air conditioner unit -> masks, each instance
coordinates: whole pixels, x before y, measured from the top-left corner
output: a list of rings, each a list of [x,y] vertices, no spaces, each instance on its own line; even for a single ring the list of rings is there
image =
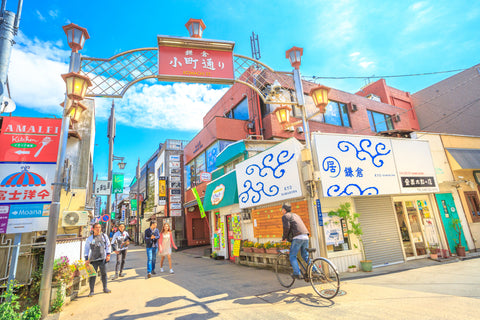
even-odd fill
[[[394,123],[395,122],[400,122],[401,121],[400,114],[397,113],[397,114],[393,116]]]
[[[63,212],[62,223],[62,227],[73,227],[84,226],[88,225],[89,221],[88,211],[65,211]]]
[[[301,134],[302,133],[304,132],[303,127],[298,127],[297,130],[297,132]]]
[[[295,131],[294,126],[288,126],[290,127],[285,127],[284,130],[287,131],[294,132]]]
[[[356,104],[351,103],[351,111],[354,112],[358,111],[358,108]]]

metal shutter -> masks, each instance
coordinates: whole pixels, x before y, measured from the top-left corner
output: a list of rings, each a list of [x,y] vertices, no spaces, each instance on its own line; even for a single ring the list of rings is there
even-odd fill
[[[372,260],[372,265],[375,267],[404,262],[404,258],[396,220],[391,197],[363,197],[354,199],[357,214],[360,213],[359,221],[363,229],[363,242],[367,259]]]

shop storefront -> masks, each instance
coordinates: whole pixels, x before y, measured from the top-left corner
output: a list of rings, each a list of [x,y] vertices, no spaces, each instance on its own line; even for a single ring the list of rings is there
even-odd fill
[[[320,171],[322,189],[323,217],[328,216],[328,210],[334,210],[342,201],[351,203],[353,211],[360,214],[359,221],[364,229],[362,238],[366,258],[371,260],[374,267],[389,265],[427,256],[430,247],[442,245],[441,219],[435,201],[434,193],[439,191],[435,176],[435,172],[428,142],[416,140],[358,136],[352,136],[315,133],[314,137],[317,160]],[[336,230],[340,235],[335,244],[329,246],[329,256],[342,269],[352,262],[351,255],[358,255],[358,239],[346,237],[347,233],[342,230]],[[326,232],[326,238],[331,238],[331,234]]]
[[[240,209],[238,203],[238,196],[236,176],[235,170],[228,173],[214,180],[207,185],[203,206],[205,211],[208,212],[211,224],[211,236],[212,252],[216,252],[218,256],[233,260],[239,254],[234,252],[235,245],[237,242],[237,248],[242,237]]]

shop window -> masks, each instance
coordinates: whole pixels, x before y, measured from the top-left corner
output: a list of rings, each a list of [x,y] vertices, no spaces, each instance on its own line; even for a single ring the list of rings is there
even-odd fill
[[[344,219],[340,219],[339,217],[331,217],[327,215],[323,216],[324,221],[324,225],[325,239],[327,246],[327,250],[336,252],[339,251],[344,251],[352,249],[354,247],[350,244],[350,240],[348,234],[348,228],[347,224]]]
[[[472,219],[473,222],[480,222],[480,202],[477,193],[474,191],[466,191],[468,192],[464,192],[464,193],[468,207],[468,211],[470,212]]]
[[[334,101],[329,101],[324,114],[324,122],[327,124],[338,125],[336,126],[350,127],[350,126],[346,104]]]
[[[367,110],[370,126],[372,131],[376,132],[380,132],[394,129],[392,118],[390,115],[380,113],[369,110]]]

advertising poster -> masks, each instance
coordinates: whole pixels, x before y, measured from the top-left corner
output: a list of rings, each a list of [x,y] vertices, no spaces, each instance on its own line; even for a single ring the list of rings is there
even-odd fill
[[[124,185],[124,174],[116,173],[114,173],[112,179],[113,177],[112,189],[112,193],[115,194],[119,193],[123,193]]]
[[[57,158],[62,119],[33,118],[15,117],[3,117],[3,121],[0,136],[0,162],[46,162],[55,163]]]

